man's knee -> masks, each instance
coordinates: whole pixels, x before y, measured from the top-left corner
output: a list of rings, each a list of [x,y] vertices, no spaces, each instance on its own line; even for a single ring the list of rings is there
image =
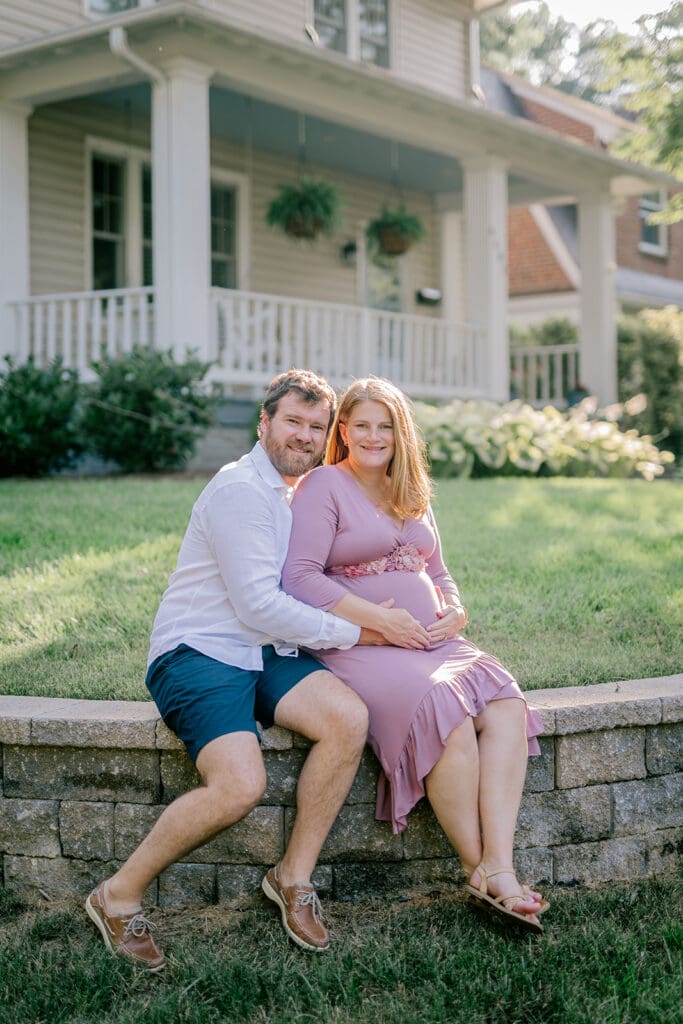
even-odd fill
[[[323,710],[323,722],[328,732],[339,734],[341,732],[347,740],[361,747],[366,743],[369,721],[368,708],[358,695],[335,676],[331,676],[331,698]]]
[[[261,802],[267,783],[265,768],[258,745],[253,750],[249,747],[243,748],[237,762],[232,750],[219,750],[211,752],[211,758],[205,757],[202,763],[201,753],[197,765],[204,784],[211,792],[215,803],[217,817],[232,820],[243,817]]]

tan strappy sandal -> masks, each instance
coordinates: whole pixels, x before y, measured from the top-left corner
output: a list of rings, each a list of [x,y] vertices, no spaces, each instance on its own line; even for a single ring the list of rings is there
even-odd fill
[[[505,897],[493,897],[488,894],[488,881],[494,876],[505,873],[516,874],[512,867],[501,867],[487,871],[480,865],[473,870],[479,874],[480,880],[478,887],[469,883],[465,884],[464,888],[471,902],[476,906],[504,919],[507,923],[514,924],[524,930],[540,934],[544,931],[540,922],[531,920],[532,915],[525,915],[514,911],[514,906],[530,898],[530,891],[528,886],[520,884],[520,893]],[[541,900],[536,916],[547,910],[549,905],[546,900]]]

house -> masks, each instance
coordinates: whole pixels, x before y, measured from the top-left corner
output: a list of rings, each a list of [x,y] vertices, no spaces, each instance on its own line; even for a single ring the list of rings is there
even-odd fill
[[[581,277],[576,202],[566,201],[552,205],[544,203],[511,208],[508,217],[509,255],[509,320],[518,323],[536,323],[551,317],[564,317],[579,322]],[[617,206],[615,222],[616,250],[615,288],[619,307],[623,312],[674,305],[683,308],[683,221],[670,225],[649,225],[648,214],[662,208],[668,200],[667,189],[658,188],[639,195],[622,196]],[[552,88],[536,86],[519,77],[482,67],[481,82],[488,104],[494,109],[527,119],[601,150],[612,144],[620,134],[636,130],[633,123],[596,104],[589,103]]]
[[[137,343],[171,349],[181,359],[189,349],[213,363],[212,376],[232,395],[258,394],[272,374],[291,365],[308,365],[339,385],[367,372],[389,375],[415,397],[482,396],[503,400],[509,396],[507,252],[508,208],[572,198],[576,205],[582,285],[578,294],[581,378],[605,403],[616,398],[614,203],[670,184],[670,180],[539,125],[480,105],[477,16],[499,0],[140,0],[5,0],[0,28],[0,352],[44,362],[58,354],[86,375],[103,348],[114,355]],[[265,225],[264,213],[279,184],[313,172],[336,184],[345,198],[342,226],[331,239],[296,243]],[[380,258],[366,244],[364,227],[383,205],[402,202],[427,226],[427,238],[404,257]],[[548,398],[557,393],[557,373],[547,366],[540,374]]]

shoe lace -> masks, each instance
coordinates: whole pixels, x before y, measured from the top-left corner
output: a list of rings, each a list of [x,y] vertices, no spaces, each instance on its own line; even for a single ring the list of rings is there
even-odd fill
[[[317,892],[313,889],[308,890],[297,890],[296,900],[299,907],[303,907],[310,906],[312,911],[313,917],[316,922],[322,922],[322,907]]]
[[[151,922],[142,914],[135,914],[128,922],[124,930],[124,936],[129,934],[137,938],[141,938],[146,933],[151,933],[156,929],[156,925]]]

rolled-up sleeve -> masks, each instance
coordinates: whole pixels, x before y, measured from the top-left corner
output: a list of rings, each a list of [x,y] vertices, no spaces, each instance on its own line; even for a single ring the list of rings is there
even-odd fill
[[[215,492],[202,511],[202,524],[213,550],[214,557],[236,615],[245,625],[272,638],[281,638],[284,644],[306,647],[312,649],[349,648],[357,642],[360,632],[357,626],[303,602],[284,592],[280,585],[282,558],[279,554],[283,538],[278,536],[279,527],[270,502],[282,500],[277,494],[267,495],[247,482],[236,481]]]

